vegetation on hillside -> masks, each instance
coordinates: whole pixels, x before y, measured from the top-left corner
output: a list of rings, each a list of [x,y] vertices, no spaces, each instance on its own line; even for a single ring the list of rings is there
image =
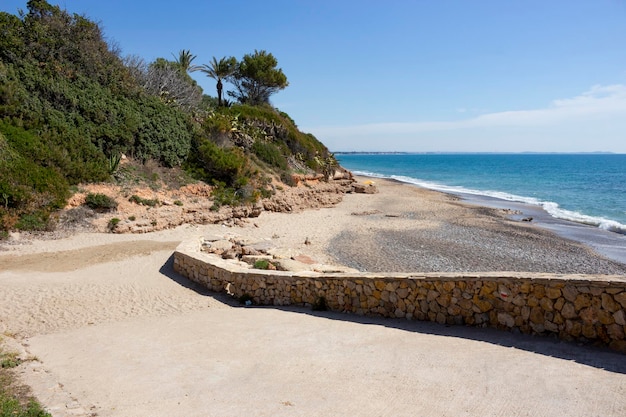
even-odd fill
[[[321,172],[334,164],[334,159],[323,144],[311,135],[300,132],[291,118],[270,105],[270,96],[289,85],[271,52],[259,51],[245,55],[240,62],[231,57],[214,58],[209,65],[193,65],[196,56],[184,49],[172,61],[161,57],[149,64],[137,56],[121,57],[119,50],[105,42],[100,26],[84,16],[70,13],[43,0],[29,0],[26,11],[15,15],[0,11],[0,230],[46,230],[51,213],[64,206],[72,186],[80,183],[114,181],[121,154],[141,163],[154,162],[166,167],[183,167],[195,178],[216,186],[217,194],[233,196],[223,201],[232,204],[252,201],[272,192],[268,185],[273,177],[288,180],[293,170]],[[206,95],[188,73],[197,70],[216,80],[217,98]],[[236,90],[223,93],[224,81],[230,82]],[[224,99],[224,95],[231,97],[236,103]]]

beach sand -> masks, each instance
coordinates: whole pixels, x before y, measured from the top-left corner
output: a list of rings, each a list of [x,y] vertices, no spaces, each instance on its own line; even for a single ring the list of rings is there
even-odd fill
[[[306,255],[321,263],[342,264],[367,271],[482,271],[497,270],[575,273],[626,273],[626,266],[602,257],[578,243],[565,240],[525,222],[511,220],[505,210],[469,207],[451,196],[390,181],[377,181],[378,194],[348,194],[337,207],[292,213],[265,213],[241,227],[187,225],[145,235],[126,235],[83,233],[56,240],[19,240],[3,244],[0,253],[0,330],[5,344],[28,360],[18,368],[19,375],[54,416],[271,416],[414,415],[553,416],[623,416],[626,412],[626,362],[621,354],[548,339],[485,329],[439,326],[431,323],[366,318],[336,313],[316,313],[304,308],[244,308],[222,295],[211,294],[172,271],[172,254],[179,241],[217,235],[239,235],[255,240],[267,240],[288,252]]]

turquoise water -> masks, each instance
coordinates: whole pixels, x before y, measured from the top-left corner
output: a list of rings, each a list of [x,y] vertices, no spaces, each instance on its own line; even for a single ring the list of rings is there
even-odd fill
[[[613,232],[626,233],[626,154],[337,154],[337,158],[342,166],[356,174],[393,179],[447,192],[479,195],[540,206],[553,217],[599,227]]]

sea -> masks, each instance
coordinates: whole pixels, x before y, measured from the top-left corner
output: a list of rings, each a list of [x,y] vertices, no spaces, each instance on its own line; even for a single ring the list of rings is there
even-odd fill
[[[611,259],[626,263],[626,154],[539,154],[529,153],[519,154],[381,153],[341,153],[335,155],[341,166],[358,175],[395,180],[456,195],[473,204],[516,210],[518,219],[532,219],[535,224],[553,231],[564,237],[585,243]]]

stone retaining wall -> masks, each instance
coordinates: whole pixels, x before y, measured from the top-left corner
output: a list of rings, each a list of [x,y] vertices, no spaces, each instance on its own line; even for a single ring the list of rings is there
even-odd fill
[[[202,253],[197,242],[185,242],[178,247],[174,255],[174,270],[214,292],[227,292],[235,297],[250,297],[252,302],[259,305],[314,305],[323,301],[329,310],[366,315],[434,321],[443,324],[487,326],[533,334],[554,334],[564,340],[598,344],[626,353],[626,276],[540,274],[532,273],[469,273],[387,274],[359,273],[355,274],[303,272],[266,271],[247,269],[213,255]]]

